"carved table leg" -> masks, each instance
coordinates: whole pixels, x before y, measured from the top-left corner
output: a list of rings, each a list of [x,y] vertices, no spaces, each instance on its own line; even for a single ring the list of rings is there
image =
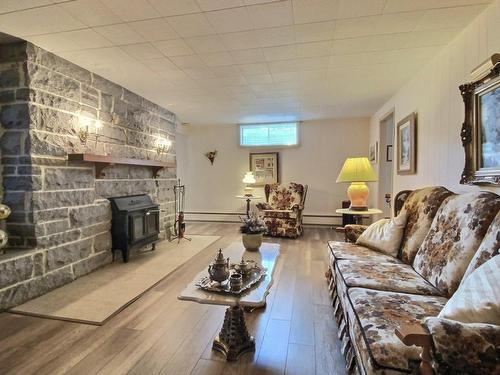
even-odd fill
[[[241,354],[255,350],[255,343],[254,338],[249,335],[246,325],[243,308],[240,306],[231,306],[233,307],[228,307],[225,313],[224,322],[219,335],[214,340],[213,345],[213,349],[219,351],[226,357],[227,361],[234,361],[238,359]]]

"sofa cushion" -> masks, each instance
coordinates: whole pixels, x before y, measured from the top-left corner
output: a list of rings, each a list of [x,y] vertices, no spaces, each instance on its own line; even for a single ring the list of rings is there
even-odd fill
[[[458,287],[469,263],[477,250],[500,206],[500,196],[490,192],[476,192],[451,196],[444,201],[434,219],[430,230],[416,256],[414,262],[414,269],[446,295],[451,296]]]
[[[382,219],[373,223],[364,230],[355,243],[372,249],[392,256],[397,257],[406,223],[406,214],[402,213],[396,217],[389,219]]]
[[[450,319],[468,323],[483,323],[500,325],[500,257],[494,257],[482,265],[469,275],[465,281],[452,296],[438,316],[438,317]]]
[[[479,247],[468,266],[466,271],[462,279],[462,284],[467,277],[467,276],[484,263],[493,257],[499,254],[500,250],[500,211],[499,211],[489,228]]]
[[[440,291],[415,272],[411,266],[405,264],[383,263],[371,261],[363,261],[341,260],[336,263],[338,271],[347,287],[360,287],[385,291],[429,295],[441,295]]]
[[[425,324],[432,336],[433,345],[432,356],[437,366],[438,374],[467,374],[472,375],[495,374],[500,374],[500,363],[499,359],[500,347],[500,326],[495,325],[476,323],[470,324],[449,320],[432,317],[424,319]]]
[[[439,186],[435,187],[428,187],[413,191],[408,197],[401,212],[406,212],[407,216],[407,224],[403,236],[400,252],[400,257],[403,262],[408,264],[412,264],[414,257],[427,234],[438,209],[443,201],[453,193],[444,187]]]
[[[377,252],[368,248],[351,243],[336,241],[329,241],[328,243],[330,251],[336,261],[338,260],[345,259],[365,261],[367,260],[388,263],[401,263],[400,260],[391,256]]]
[[[351,288],[348,292],[349,304],[350,335],[358,354],[366,348],[365,360],[363,359],[365,370],[368,366],[378,371],[384,369],[408,372],[417,367],[421,350],[415,346],[405,346],[395,333],[395,329],[404,323],[417,324],[425,317],[436,316],[448,300],[442,297],[417,295],[378,291],[360,288]]]

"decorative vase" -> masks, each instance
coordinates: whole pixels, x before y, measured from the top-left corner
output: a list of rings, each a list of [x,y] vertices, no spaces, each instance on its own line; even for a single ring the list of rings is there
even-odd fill
[[[263,237],[263,233],[253,234],[249,234],[244,233],[242,236],[243,245],[247,251],[258,251],[261,245],[262,245]]]

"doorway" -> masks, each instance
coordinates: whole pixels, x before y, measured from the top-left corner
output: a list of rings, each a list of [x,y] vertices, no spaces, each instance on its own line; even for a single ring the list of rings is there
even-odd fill
[[[395,124],[394,121],[394,112],[392,112],[381,119],[379,132],[380,136],[379,146],[379,178],[378,201],[378,206],[383,212],[384,217],[391,217],[391,202],[393,191],[393,157],[394,149],[393,145]]]

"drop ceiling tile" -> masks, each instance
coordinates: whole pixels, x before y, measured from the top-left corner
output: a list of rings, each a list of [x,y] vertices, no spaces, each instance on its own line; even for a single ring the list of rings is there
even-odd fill
[[[38,36],[29,37],[30,41],[39,46],[53,52],[68,51],[73,51],[94,48],[111,47],[112,43],[91,29],[83,29],[67,32],[40,35]]]
[[[207,36],[191,38],[185,40],[187,44],[191,47],[192,50],[199,54],[207,53],[220,52],[225,51],[226,49],[223,44],[220,38],[216,34],[211,36]]]
[[[269,74],[270,72],[266,63],[254,63],[250,64],[246,64],[238,65],[238,69],[241,71],[244,76],[257,75]]]
[[[365,16],[375,15],[382,14],[386,1],[387,0],[339,0],[338,14],[338,18],[353,18]]]
[[[0,23],[2,31],[20,37],[42,34],[66,31],[85,28],[85,25],[60,7],[53,5],[10,13],[0,15]]]
[[[174,56],[170,57],[170,60],[177,66],[182,69],[197,68],[207,67],[206,66],[202,59],[197,55],[186,55],[184,56]]]
[[[64,33],[54,33],[50,34],[46,34],[28,37],[26,39],[34,44],[51,52],[56,53],[60,53],[68,51],[74,51],[79,49],[76,43],[68,38]]]
[[[279,46],[275,47],[271,47],[263,48],[263,51],[266,61],[270,61],[287,60],[297,58],[296,46],[292,44],[292,45]]]
[[[214,73],[216,77],[222,77],[220,78],[229,77],[237,77],[241,76],[241,72],[240,71],[236,65],[230,65],[226,66],[219,66],[211,67],[210,70]]]
[[[215,31],[208,21],[204,14],[200,13],[195,14],[190,14],[178,16],[168,17],[167,20],[168,22],[180,36],[186,38],[198,36],[210,35],[215,34]]]
[[[112,46],[112,43],[101,35],[97,33],[91,29],[81,29],[83,30],[78,30],[66,32],[61,33],[71,40],[81,49],[108,47]]]
[[[295,43],[294,33],[293,30],[293,26],[283,26],[285,27],[270,28],[255,30],[254,33],[259,42],[261,47],[266,47],[286,45]]]
[[[264,62],[265,60],[264,55],[261,48],[252,49],[235,51],[230,51],[231,57],[232,55],[233,61],[237,64],[248,64],[253,63]]]
[[[368,17],[364,17],[349,19],[342,19],[337,21],[335,25],[334,38],[339,39],[351,38],[363,36],[373,35],[374,31],[381,20],[381,16],[372,16]]]
[[[338,18],[339,12],[339,0],[293,0],[293,7],[295,24],[302,23],[317,22],[331,20]]]
[[[353,38],[345,39],[339,39],[333,40],[332,45],[332,54],[337,55],[348,54],[367,51],[370,47],[371,42],[373,37],[367,36],[364,37]]]
[[[174,64],[167,58],[166,57],[162,57],[160,58],[148,59],[141,61],[141,62],[153,71],[159,73],[159,72],[172,71],[179,71],[179,68]]]
[[[223,34],[219,35],[222,42],[228,50],[233,50],[252,49],[260,47],[261,43],[259,38],[254,31],[242,31],[244,32],[239,32]]]
[[[187,68],[182,70],[190,77],[196,80],[203,79],[209,79],[216,78],[216,75],[207,67],[200,67],[196,68]]]
[[[421,0],[417,1],[413,0],[387,0],[386,7],[385,5],[384,12],[386,13],[403,12],[417,10],[422,10],[453,7],[469,5],[473,5],[490,3],[492,0],[441,0],[437,1],[433,0]]]
[[[2,0],[0,3],[0,13],[4,13],[17,11],[52,4],[52,0]]]
[[[159,58],[163,57],[162,53],[152,45],[149,43],[140,43],[136,44],[125,45],[121,46],[121,49],[131,56],[139,60],[152,59]]]
[[[147,0],[138,0],[130,1],[124,4],[123,0],[99,0],[125,22],[134,21],[157,17],[159,16],[157,11],[149,4]]]
[[[395,33],[392,34],[375,35],[372,37],[367,50],[371,51],[375,51],[392,50],[404,48],[408,43],[409,37],[411,33]]]
[[[179,37],[172,27],[168,24],[166,20],[161,18],[155,18],[157,19],[152,19],[134,22],[129,23],[129,26],[133,28],[137,32],[146,40],[151,42],[154,41],[174,39],[179,38]]]
[[[273,83],[273,80],[271,75],[269,74],[265,74],[261,75],[256,75],[246,76],[246,81],[250,84],[258,84]]]
[[[215,11],[206,13],[207,18],[218,33],[224,33],[242,31],[247,30],[251,30],[253,27],[246,7],[237,8]]]
[[[311,23],[304,24],[300,24],[294,25],[295,38],[296,42],[301,43],[319,41],[324,40],[328,40],[333,38],[335,24],[334,21],[329,21],[325,22]]]
[[[379,34],[400,33],[405,32],[409,32],[415,29],[421,18],[424,12],[421,11],[416,11],[412,12],[409,12],[393,14],[386,14],[379,16],[377,24],[375,28],[374,33]]]
[[[289,0],[288,1],[267,3],[258,5],[249,6],[248,11],[253,24],[255,28],[278,27],[280,26],[293,25],[293,15],[291,1]]]
[[[138,33],[132,29],[129,25],[125,24],[118,24],[114,25],[100,26],[93,29],[116,45],[121,45],[137,43],[144,42],[144,38]]]
[[[151,5],[163,16],[173,16],[193,13],[197,13],[201,11],[195,0],[148,0]]]
[[[457,8],[438,9],[425,11],[418,24],[415,30],[425,30],[451,28],[462,28],[465,26],[482,11],[485,7],[483,4],[478,6],[456,7]]]
[[[199,55],[201,59],[207,66],[211,67],[218,66],[232,65],[235,63],[234,62],[231,56],[228,52],[219,52],[215,53],[203,54]]]
[[[78,0],[59,4],[59,6],[76,18],[88,26],[97,26],[113,24],[121,22],[120,18],[107,7],[102,4],[99,0]]]
[[[200,8],[204,11],[209,11],[218,10],[237,7],[244,6],[245,4],[243,0],[197,0],[197,2]]]
[[[186,44],[184,40],[180,39],[174,39],[176,40],[158,41],[153,43],[165,56],[170,57],[177,56],[190,55],[194,54],[191,48]]]
[[[321,42],[304,43],[296,44],[296,52],[297,57],[302,58],[314,57],[325,56],[329,56],[332,51],[332,41],[319,41]]]
[[[454,28],[454,29],[423,30],[415,31],[408,34],[407,42],[405,46],[409,48],[410,47],[420,47],[440,45],[444,45],[448,43],[459,33],[461,29]]]

